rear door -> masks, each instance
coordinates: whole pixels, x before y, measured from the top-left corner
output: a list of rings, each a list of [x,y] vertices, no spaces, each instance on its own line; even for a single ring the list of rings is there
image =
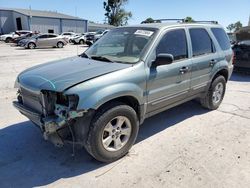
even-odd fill
[[[190,69],[192,64],[191,60],[189,58],[187,40],[185,28],[170,30],[166,32],[153,52],[155,57],[159,54],[165,53],[166,54],[172,54],[174,58],[174,62],[172,64],[164,65],[156,67],[151,66],[149,69],[147,85],[148,100],[147,113],[162,109],[167,106],[184,99],[187,95],[188,91],[190,88],[190,81],[191,73]]]
[[[192,58],[192,67],[191,86],[192,90],[193,89],[194,93],[199,93],[200,91],[205,89],[209,81],[211,76],[212,70],[216,63],[218,63],[220,57],[218,53],[216,51],[215,46],[209,34],[207,29],[203,28],[189,28],[189,31],[191,43],[192,53],[191,52]]]
[[[49,46],[56,46],[58,41],[57,35],[50,34],[48,35],[47,44]]]

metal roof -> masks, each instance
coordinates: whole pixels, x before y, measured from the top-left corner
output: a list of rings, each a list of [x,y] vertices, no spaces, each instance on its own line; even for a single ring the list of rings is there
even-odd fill
[[[0,10],[8,11],[12,11],[23,14],[23,15],[30,16],[38,17],[55,18],[66,19],[81,20],[85,20],[78,17],[71,16],[66,14],[64,14],[54,11],[45,11],[39,10],[27,9],[11,8],[0,8]]]

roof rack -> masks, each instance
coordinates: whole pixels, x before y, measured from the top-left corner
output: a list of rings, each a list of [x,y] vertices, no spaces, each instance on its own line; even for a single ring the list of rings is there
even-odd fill
[[[154,23],[165,21],[177,21],[179,23],[207,23],[218,24],[218,21],[196,21],[188,22],[188,20],[186,19],[157,19],[153,21],[155,22]]]

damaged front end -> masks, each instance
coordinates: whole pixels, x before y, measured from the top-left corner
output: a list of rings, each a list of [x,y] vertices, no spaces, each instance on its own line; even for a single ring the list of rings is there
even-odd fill
[[[74,139],[75,130],[74,126],[78,119],[83,116],[88,112],[84,110],[77,111],[77,106],[79,99],[77,95],[64,95],[63,93],[51,91],[47,91],[43,90],[39,92],[32,91],[21,86],[18,91],[18,95],[17,97],[18,101],[14,101],[13,104],[19,111],[37,125],[38,125],[43,133],[44,139],[49,140],[57,146],[63,146],[64,142],[68,140],[72,141],[72,136]]]

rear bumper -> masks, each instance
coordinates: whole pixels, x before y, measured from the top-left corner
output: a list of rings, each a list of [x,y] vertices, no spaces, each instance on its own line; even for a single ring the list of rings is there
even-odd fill
[[[229,65],[229,71],[228,80],[229,80],[232,74],[234,67],[232,64],[230,67]]]

